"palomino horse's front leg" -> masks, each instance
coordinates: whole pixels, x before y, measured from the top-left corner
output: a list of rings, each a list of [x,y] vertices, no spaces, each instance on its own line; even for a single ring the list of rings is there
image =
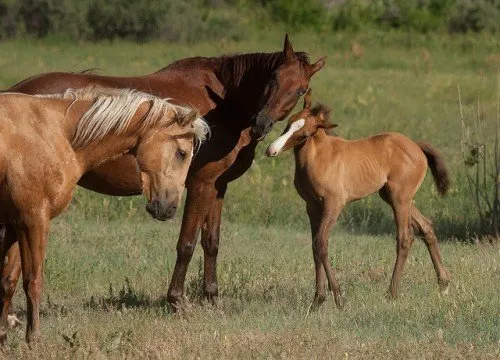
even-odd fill
[[[217,259],[219,244],[221,217],[225,191],[226,191],[227,185],[218,191],[216,198],[213,203],[213,207],[209,211],[202,227],[201,238],[201,242],[204,252],[204,276],[203,291],[206,298],[214,303],[218,295],[217,272]]]
[[[12,299],[21,270],[21,266],[18,243],[14,229],[10,226],[5,226],[5,235],[2,241],[0,260],[1,262],[1,270],[0,303],[1,308],[0,327],[0,342],[3,343],[7,335],[7,330],[10,326],[9,321],[19,322],[15,316],[10,318],[9,312],[12,305]]]
[[[180,234],[177,245],[177,258],[167,295],[167,300],[177,311],[182,304],[184,290],[184,284],[188,266],[193,254],[196,244],[198,234],[202,224],[215,200],[216,194],[213,185],[201,184],[197,183],[188,187],[188,190],[183,217]]]
[[[44,263],[49,225],[49,220],[40,219],[27,225],[17,228],[16,232],[20,250],[22,267],[23,282],[23,286],[27,299],[27,318],[26,341],[30,342],[37,339],[39,335],[39,315],[41,294],[43,289],[43,279]]]
[[[313,250],[315,258],[318,257],[325,270],[331,292],[332,291],[337,307],[342,309],[343,305],[343,302],[340,291],[340,287],[328,257],[328,240],[331,227],[335,224],[340,213],[343,207],[343,205],[327,202],[325,199],[325,203],[323,206],[323,211],[317,234],[313,240]]]

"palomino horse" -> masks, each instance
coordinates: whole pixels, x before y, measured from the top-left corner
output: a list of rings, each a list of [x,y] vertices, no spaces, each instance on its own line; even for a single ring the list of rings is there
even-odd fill
[[[267,148],[267,156],[274,156],[293,147],[296,166],[294,183],[297,191],[305,202],[310,221],[312,237],[312,246],[316,272],[316,288],[314,305],[320,305],[325,299],[325,272],[337,306],[342,307],[342,300],[339,286],[328,258],[328,235],[345,204],[358,200],[378,191],[382,199],[392,207],[397,229],[397,257],[389,290],[392,298],[396,298],[403,267],[413,240],[413,229],[421,233],[429,252],[437,275],[438,283],[442,292],[447,293],[449,282],[449,275],[442,263],[437,240],[433,230],[431,221],[422,215],[413,203],[413,199],[425,176],[427,167],[429,165],[440,195],[444,195],[449,187],[449,179],[445,164],[436,150],[428,144],[422,143],[417,144],[399,133],[385,133],[358,140],[347,140],[327,134],[326,130],[338,126],[328,122],[329,110],[320,104],[311,109],[310,89],[305,97],[303,110],[292,116],[283,134]]]
[[[135,156],[142,179],[143,191],[148,200],[147,211],[157,220],[165,220],[173,216],[181,197],[196,141],[203,141],[208,130],[207,124],[197,116],[197,112],[151,95],[130,90],[92,90],[84,89],[53,96],[42,97],[11,93],[0,94],[0,205],[0,222],[7,225],[0,263],[4,268],[17,259],[11,253],[20,251],[24,289],[27,297],[27,326],[26,337],[29,342],[38,333],[39,325],[39,306],[43,283],[43,267],[50,220],[60,214],[68,205],[78,181],[83,174],[100,163],[125,153]],[[12,295],[2,286],[2,312],[0,320],[0,340],[4,341],[6,337],[7,317]]]
[[[299,99],[307,90],[310,78],[325,65],[324,57],[311,65],[305,53],[295,52],[286,36],[283,51],[272,53],[258,53],[208,58],[197,57],[180,60],[153,74],[134,77],[114,77],[91,74],[49,73],[29,78],[8,90],[32,94],[61,92],[69,88],[78,88],[93,84],[109,87],[122,87],[138,89],[161,97],[171,97],[179,104],[188,104],[198,109],[213,129],[212,137],[203,144],[190,169],[187,184],[187,195],[181,230],[177,245],[177,259],[167,296],[169,302],[175,305],[182,302],[186,272],[201,228],[201,242],[204,252],[204,273],[203,290],[206,298],[213,299],[218,295],[216,268],[222,207],[228,183],[243,175],[251,165],[254,158],[256,145],[270,130],[274,122],[284,119],[291,111]],[[129,156],[122,156],[87,172],[78,184],[92,190],[111,195],[136,195],[141,193],[141,184],[135,158]],[[2,274],[2,279],[6,280],[10,276],[8,272]]]

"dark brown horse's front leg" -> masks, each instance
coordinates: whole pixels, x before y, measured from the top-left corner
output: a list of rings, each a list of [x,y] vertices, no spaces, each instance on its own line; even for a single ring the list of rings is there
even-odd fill
[[[227,186],[226,184],[222,189],[217,192],[217,195],[212,207],[208,213],[202,228],[201,242],[204,252],[204,276],[203,291],[206,298],[214,303],[218,295],[217,272],[217,259],[219,244],[221,217],[224,197]]]
[[[184,284],[188,266],[194,251],[199,231],[209,211],[213,205],[216,198],[216,191],[212,184],[205,184],[193,183],[188,190],[180,233],[177,245],[177,258],[167,295],[168,302],[177,310],[182,303],[184,291]]]

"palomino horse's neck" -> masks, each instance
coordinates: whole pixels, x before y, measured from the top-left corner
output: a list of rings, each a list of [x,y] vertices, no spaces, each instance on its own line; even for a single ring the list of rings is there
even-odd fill
[[[74,149],[82,168],[83,173],[95,167],[104,161],[110,160],[128,153],[132,153],[136,147],[143,132],[137,131],[139,122],[143,119],[149,109],[150,105],[146,102],[141,104],[124,131],[117,133],[110,132],[105,138],[95,140],[80,148]],[[79,118],[76,123],[77,126]],[[72,126],[75,127],[74,123]]]

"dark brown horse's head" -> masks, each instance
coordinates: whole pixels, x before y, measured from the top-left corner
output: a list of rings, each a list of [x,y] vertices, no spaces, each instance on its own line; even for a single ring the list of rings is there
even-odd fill
[[[259,111],[256,116],[254,125],[252,129],[252,134],[259,139],[263,138],[272,128],[273,124],[287,117],[301,96],[306,93],[309,83],[311,77],[324,66],[327,57],[323,57],[313,64],[310,64],[305,53],[294,52],[287,34],[285,37],[284,48],[281,56],[282,60],[281,62],[272,73],[259,102]]]

